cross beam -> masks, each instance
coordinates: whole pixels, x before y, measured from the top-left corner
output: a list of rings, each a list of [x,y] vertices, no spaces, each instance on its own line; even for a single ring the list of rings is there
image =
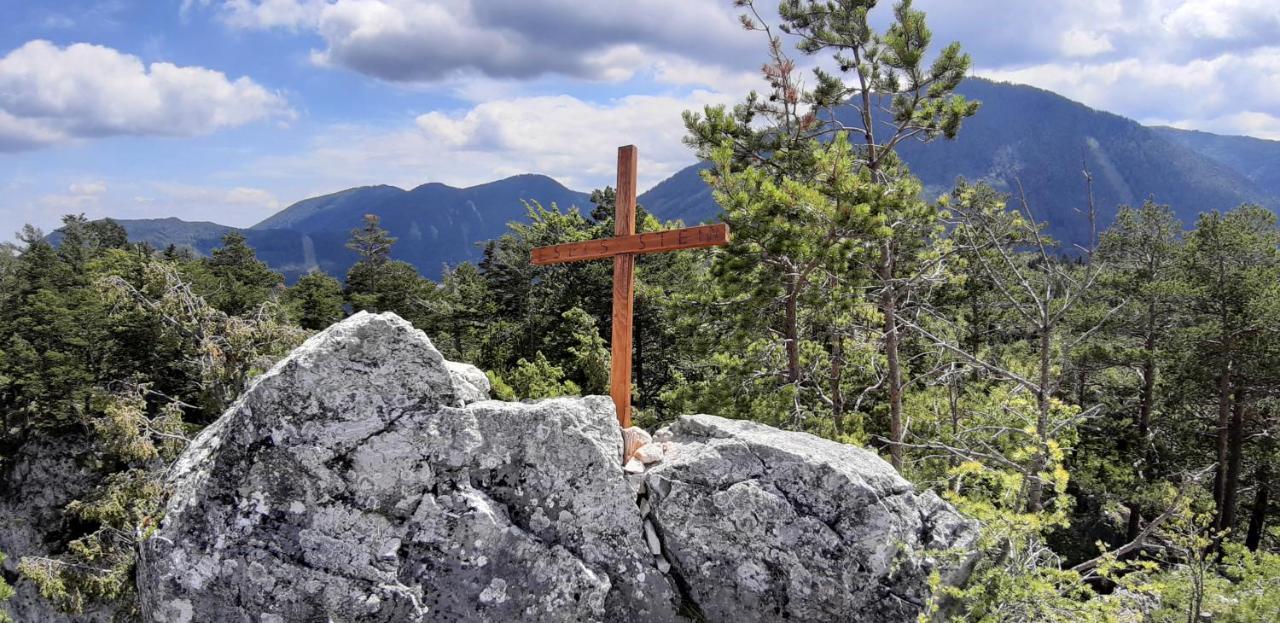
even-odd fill
[[[556,264],[607,258],[623,254],[642,254],[719,246],[729,243],[728,227],[724,224],[712,224],[695,227],[571,243],[535,248],[532,255],[532,263],[536,265]]]
[[[719,224],[640,234],[635,234],[637,169],[637,151],[634,145],[618,148],[615,226],[615,237],[532,249],[532,264],[544,265],[610,258],[614,259],[611,356],[611,394],[620,424],[625,428],[631,426],[632,327],[635,259],[637,255],[678,250],[703,248],[727,244],[731,238],[727,225]]]

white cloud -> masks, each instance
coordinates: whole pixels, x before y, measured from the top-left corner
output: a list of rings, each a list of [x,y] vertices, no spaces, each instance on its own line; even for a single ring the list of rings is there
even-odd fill
[[[1100,109],[1127,115],[1145,123],[1170,123],[1185,127],[1248,134],[1259,129],[1258,115],[1280,117],[1280,83],[1258,77],[1280,75],[1280,47],[1268,47],[1241,53],[1226,53],[1185,63],[1175,63],[1133,58],[1107,62],[1048,63],[1010,70],[991,69],[980,72],[987,77],[1040,86]]]
[[[142,203],[183,206],[184,214],[200,214],[199,220],[213,220],[230,224],[242,224],[246,222],[244,215],[251,219],[261,219],[282,207],[281,203],[272,192],[259,188],[239,186],[230,188],[169,182],[152,182],[147,186],[154,195],[147,195],[144,202],[137,201],[139,197],[133,197],[135,203]]]
[[[312,51],[311,58],[318,65],[343,67],[392,82],[440,82],[463,76],[528,79],[550,74],[606,81],[624,81],[662,57],[686,57],[721,66],[742,68],[745,51],[756,52],[761,41],[738,28],[731,3],[714,0],[632,0],[626,3],[555,0],[185,0],[184,12],[195,6],[214,6],[222,21],[235,28],[313,29],[324,41],[324,48]]]
[[[70,194],[80,196],[95,196],[100,195],[106,192],[108,187],[105,182],[98,180],[72,183],[69,187]]]
[[[1280,32],[1280,4],[1272,0],[1187,0],[1171,10],[1163,17],[1162,24],[1171,34],[1199,39],[1225,40],[1243,38],[1268,32]]]
[[[221,72],[199,67],[181,67],[160,61],[146,66],[139,58],[102,46],[80,43],[62,47],[43,40],[31,41],[0,58],[0,151],[18,151],[83,138],[118,135],[194,136],[271,117],[293,116],[283,97],[244,77],[231,80]]]
[[[66,193],[56,193],[43,195],[37,199],[37,208],[58,215],[82,212],[95,212],[108,188],[105,182],[99,180],[76,181],[68,185]]]
[[[1073,29],[1065,32],[1061,39],[1061,48],[1064,55],[1070,57],[1089,57],[1111,51],[1115,49],[1108,35],[1094,31],[1079,29]]]
[[[570,188],[585,191],[615,183],[617,146],[634,143],[640,150],[639,178],[642,191],[693,162],[693,153],[681,143],[684,133],[680,113],[708,104],[732,102],[736,97],[700,91],[680,96],[630,96],[604,103],[592,103],[568,96],[515,97],[482,103],[460,111],[428,113],[418,116],[410,126],[389,129],[338,125],[318,134],[310,145],[295,155],[267,157],[248,162],[242,171],[230,171],[229,175],[263,174],[260,184],[277,189],[277,194],[299,198],[366,184],[392,184],[406,189],[431,181],[464,187],[522,173],[547,174]]]

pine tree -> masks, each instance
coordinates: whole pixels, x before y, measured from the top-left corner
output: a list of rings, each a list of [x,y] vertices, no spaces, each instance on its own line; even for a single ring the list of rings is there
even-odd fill
[[[367,214],[363,217],[364,223],[363,228],[353,229],[346,247],[356,252],[359,258],[359,262],[375,265],[381,265],[389,260],[392,247],[396,241],[395,237],[390,236],[389,232],[381,227],[379,216],[372,214]]]
[[[324,273],[316,271],[308,274],[300,279],[286,294],[286,298],[299,325],[310,330],[321,330],[342,319],[344,315],[342,285],[335,279]]]
[[[283,283],[283,277],[269,268],[265,263],[257,259],[255,252],[248,244],[245,236],[236,230],[223,235],[222,247],[214,249],[204,263],[213,281],[207,284],[206,297],[214,306],[230,315],[236,316],[243,315],[265,303]]]

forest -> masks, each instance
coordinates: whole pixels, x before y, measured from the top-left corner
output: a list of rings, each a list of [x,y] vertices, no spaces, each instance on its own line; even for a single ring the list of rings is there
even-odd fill
[[[1090,190],[1093,172],[1081,166],[1076,215],[1090,242],[1063,246],[1044,233],[1045,215],[1018,189],[1004,194],[977,180],[960,180],[942,197],[928,197],[894,150],[903,142],[954,138],[981,106],[954,93],[971,65],[958,43],[935,49],[923,13],[902,2],[885,30],[872,28],[867,9],[835,10],[825,3],[783,0],[779,25],[767,25],[749,0],[740,0],[744,25],[767,40],[769,92],[749,94],[739,105],[685,112],[686,143],[712,166],[704,173],[734,237],[725,249],[642,256],[636,272],[634,390],[637,424],[651,429],[682,414],[707,413],[751,420],[874,449],[918,487],[931,489],[983,524],[978,554],[964,585],[938,585],[922,621],[1280,621],[1280,531],[1273,491],[1280,424],[1280,222],[1258,205],[1203,212],[1195,222],[1180,222],[1156,195],[1100,224]],[[63,508],[51,556],[18,560],[17,572],[68,613],[102,602],[131,603],[136,544],[157,524],[165,496],[163,473],[194,435],[224,411],[252,379],[308,336],[357,311],[395,312],[428,334],[448,359],[476,364],[489,374],[495,397],[511,400],[608,393],[611,266],[606,261],[533,267],[532,247],[611,236],[614,190],[593,192],[591,214],[535,203],[499,239],[483,242],[483,261],[450,267],[437,284],[391,256],[397,242],[370,216],[352,230],[348,246],[361,257],[341,281],[317,271],[288,286],[233,232],[210,255],[130,243],[119,224],[68,214],[57,247],[31,226],[0,251],[0,473],[54,443],[72,446],[87,477],[86,494]],[[640,209],[639,232],[674,228]],[[791,48],[820,68],[806,75]],[[0,599],[18,577],[0,578]]]

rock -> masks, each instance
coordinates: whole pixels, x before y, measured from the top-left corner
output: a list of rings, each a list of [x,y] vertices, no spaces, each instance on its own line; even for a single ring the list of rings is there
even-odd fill
[[[622,430],[623,435],[624,449],[622,456],[624,463],[630,459],[637,449],[652,442],[651,436],[641,428],[633,426]]]
[[[93,440],[82,433],[68,432],[57,435],[40,435],[5,457],[5,470],[0,482],[0,551],[6,558],[1,569],[15,591],[10,599],[0,602],[0,621],[6,613],[13,621],[51,623],[109,623],[118,612],[112,604],[90,601],[80,614],[70,615],[58,611],[53,603],[41,597],[35,584],[17,573],[18,564],[23,556],[47,557],[76,535],[64,519],[63,509],[74,499],[83,499],[102,478],[102,474],[85,465],[92,456]]]
[[[445,362],[460,400],[465,404],[489,399],[490,383],[488,377],[478,368],[470,364],[447,361]]]
[[[645,473],[652,521],[688,599],[708,621],[750,621],[773,620],[890,622],[914,621],[928,598],[927,579],[937,564],[925,549],[969,548],[976,537],[976,527],[931,493],[915,494],[911,485],[872,452],[802,434],[781,431],[762,425],[705,415],[683,416],[672,428],[676,451],[664,462]]]
[[[637,448],[633,455],[633,459],[647,465],[659,462],[663,459],[664,455],[663,448],[658,444],[651,443]]]
[[[197,437],[169,475],[173,493],[160,529],[140,547],[138,582],[143,618],[152,621],[436,621],[441,620],[672,621],[674,593],[641,537],[644,529],[634,495],[619,465],[623,442],[609,398],[595,397],[515,404],[481,400],[479,372],[447,363],[425,335],[394,315],[361,313],[318,334],[253,383],[231,409]]]
[[[137,576],[142,618],[154,622],[231,621],[283,623],[297,621],[677,621],[682,613],[707,621],[913,621],[927,599],[927,578],[938,566],[927,550],[970,546],[976,527],[931,493],[917,494],[890,466],[870,452],[805,435],[711,416],[686,416],[652,440],[639,429],[620,430],[608,397],[565,398],[525,404],[486,400],[487,381],[477,368],[445,361],[426,336],[395,316],[359,314],[315,336],[253,383],[232,408],[197,437],[168,475],[173,494],[157,532],[141,544]],[[626,438],[637,455],[622,465]]]

